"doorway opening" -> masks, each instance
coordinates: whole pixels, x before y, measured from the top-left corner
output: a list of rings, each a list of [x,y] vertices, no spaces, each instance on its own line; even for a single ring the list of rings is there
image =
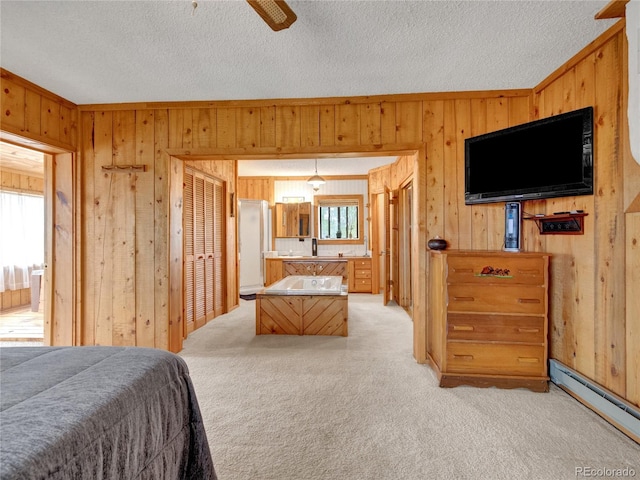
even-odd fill
[[[45,215],[47,204],[45,189],[45,153],[0,141],[0,342],[25,342],[42,345],[44,340],[44,324],[46,295],[44,286],[45,258]]]

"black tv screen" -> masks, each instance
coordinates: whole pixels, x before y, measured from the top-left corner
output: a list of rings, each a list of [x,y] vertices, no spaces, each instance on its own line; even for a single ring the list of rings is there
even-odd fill
[[[465,204],[520,201],[557,197],[593,194],[593,107],[577,110],[478,136],[465,139]]]

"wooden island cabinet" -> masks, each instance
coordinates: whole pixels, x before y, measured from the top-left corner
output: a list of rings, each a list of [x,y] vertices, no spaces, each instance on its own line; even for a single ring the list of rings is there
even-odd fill
[[[542,253],[517,253],[474,251],[430,251],[430,271],[427,351],[429,360],[437,374],[441,387],[452,387],[464,384],[485,387],[515,388],[522,387],[537,391],[548,391],[548,305],[549,255]]]

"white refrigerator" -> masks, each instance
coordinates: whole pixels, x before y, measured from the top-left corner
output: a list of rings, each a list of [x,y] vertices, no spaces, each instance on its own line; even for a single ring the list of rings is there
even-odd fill
[[[240,295],[252,295],[264,287],[265,269],[265,252],[270,250],[271,239],[270,214],[268,202],[263,200],[252,200],[240,199],[238,213],[239,227],[239,245]]]

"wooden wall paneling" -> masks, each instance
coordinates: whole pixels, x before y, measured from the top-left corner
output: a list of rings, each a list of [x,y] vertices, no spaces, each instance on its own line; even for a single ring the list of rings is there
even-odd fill
[[[443,219],[444,221],[444,237],[449,243],[448,248],[455,249],[459,249],[460,221],[459,217],[460,213],[459,191],[458,174],[459,164],[457,156],[456,139],[457,139],[456,122],[455,102],[452,100],[445,100],[443,107],[443,126],[444,126],[442,147],[443,151],[443,166],[444,168],[443,175],[445,215]]]
[[[396,102],[396,134],[395,143],[401,144],[408,143],[414,143],[422,141],[422,102],[415,101],[409,102]]]
[[[338,104],[335,109],[336,120],[335,123],[336,130],[335,134],[336,140],[336,145],[360,145],[360,110],[358,105],[346,104]]]
[[[193,109],[192,117],[193,127],[192,145],[194,149],[198,149],[211,148],[215,147],[215,127],[216,113],[215,109],[203,108]]]
[[[168,346],[169,350],[175,353],[179,352],[182,348],[184,322],[183,311],[183,295],[184,291],[183,276],[183,175],[183,161],[173,156],[169,156],[169,212],[168,221],[169,229],[168,233],[169,253],[169,309]]]
[[[194,131],[194,127],[193,108],[185,108],[180,111],[182,111],[182,116],[183,120],[182,131],[181,138],[182,136],[182,148],[193,148]]]
[[[263,147],[276,147],[276,106],[268,106],[266,107],[260,107],[260,145]]]
[[[473,205],[469,207],[471,215],[471,226],[472,248],[479,250],[488,250],[488,226],[487,209],[482,205]],[[485,98],[474,98],[470,100],[470,137],[479,135],[487,131],[487,111]]]
[[[26,132],[32,132],[39,135],[41,130],[41,102],[42,96],[30,90],[26,89],[25,94],[25,104],[24,113],[25,117],[24,126]]]
[[[381,133],[380,135],[382,144],[392,144],[397,143],[396,139],[397,127],[397,113],[395,105],[395,102],[387,101],[383,101],[381,104],[380,113]]]
[[[70,346],[76,344],[75,331],[75,281],[75,266],[73,245],[75,241],[74,220],[75,205],[74,200],[74,153],[64,153],[46,157],[53,162],[49,171],[54,180],[54,194],[47,197],[53,201],[53,242],[50,260],[47,260],[48,274],[51,284],[45,293],[50,314],[51,324],[50,345]]]
[[[316,147],[320,145],[320,107],[316,105],[311,105],[307,106],[301,106],[300,109],[301,137],[301,146],[306,147]]]
[[[237,133],[236,129],[237,113],[237,109],[233,108],[218,108],[216,118],[216,139],[218,148],[232,148],[236,146],[236,137]]]
[[[336,114],[334,105],[323,105],[320,109],[320,144],[323,146],[332,146],[336,144]]]
[[[595,259],[593,236],[596,226],[594,215],[589,215],[585,220],[585,227],[590,234],[575,236],[565,243],[569,255],[573,258],[572,269],[576,271],[572,282],[571,297],[566,299],[566,306],[562,310],[569,313],[570,318],[577,319],[590,318],[594,313],[595,285],[593,276]],[[560,361],[592,378],[595,378],[595,357],[593,353],[595,346],[595,321],[585,322],[573,321],[569,323],[572,332],[564,341],[566,356]],[[572,110],[595,104],[595,55],[589,55],[578,63],[568,74],[565,84],[565,91],[571,89],[575,92],[572,103],[566,102],[569,95],[565,94],[566,109]],[[562,210],[582,209],[586,212],[595,212],[595,196],[579,196],[564,204]],[[578,281],[583,278],[593,281]],[[557,318],[557,311],[552,312]],[[568,341],[574,341],[570,346]]]
[[[169,333],[173,301],[170,295],[170,249],[166,245],[172,245],[169,214],[171,210],[169,190],[170,182],[170,158],[166,151],[169,144],[169,125],[168,110],[154,110],[154,210],[153,214],[154,232],[154,287],[153,291],[154,301],[154,340],[156,348],[171,349]]]
[[[55,323],[53,317],[54,312],[53,301],[45,301],[52,298],[53,290],[55,283],[54,249],[55,241],[54,235],[45,235],[45,267],[46,271],[43,277],[45,302],[44,307],[43,338],[43,344],[47,346],[54,345],[54,331]],[[45,178],[45,199],[53,198],[55,187],[55,172],[53,158],[51,155],[44,155],[45,171],[49,173]],[[45,201],[45,232],[53,232],[55,227],[55,221],[54,217],[55,207],[55,203],[51,201]]]
[[[455,128],[455,138],[453,139],[455,151],[455,184],[457,212],[458,221],[457,248],[464,249],[471,249],[473,243],[472,214],[472,210],[466,206],[464,202],[465,180],[465,138],[470,137],[471,123],[471,101],[467,99],[454,100]]]
[[[237,114],[238,116],[236,138],[238,147],[250,147],[254,148],[260,146],[260,109],[253,107],[246,107],[244,108],[237,108]]]
[[[298,147],[301,145],[300,108],[299,106],[276,106],[276,145],[280,147]]]
[[[274,192],[273,194],[274,183],[272,177],[238,177],[236,189],[238,199],[247,199],[264,200],[268,201],[271,206],[274,202],[273,200]]]
[[[140,223],[143,219],[136,219],[136,176],[134,172],[124,173],[110,173],[110,194],[118,200],[109,211],[109,224],[113,232],[112,255],[110,259],[113,270],[113,285],[112,298],[114,310],[112,340],[114,345],[135,345],[136,311],[135,293],[136,279],[136,223]],[[135,123],[136,111],[125,111],[113,112],[113,163],[117,165],[132,165],[135,161]]]
[[[381,107],[380,103],[367,103],[359,105],[360,112],[359,113],[361,119],[360,126],[360,138],[361,144],[366,144],[373,145],[381,143]]]
[[[77,139],[77,106],[70,102],[22,78],[16,76],[4,69],[0,68],[2,116],[0,118],[3,133],[8,135],[17,135],[21,138],[28,138],[35,141],[45,147],[51,146],[56,148],[60,151],[75,151]]]
[[[87,213],[94,216],[94,231],[96,235],[91,252],[87,247],[87,255],[84,262],[94,262],[95,279],[86,279],[94,285],[93,297],[95,301],[95,340],[97,345],[113,345],[112,337],[114,312],[112,299],[114,282],[112,263],[112,247],[114,240],[110,211],[114,202],[118,201],[111,189],[112,174],[102,171],[101,165],[111,165],[113,149],[112,143],[113,133],[112,112],[96,112],[94,120],[94,160],[92,175],[95,197],[91,207],[84,206],[91,210]]]
[[[154,207],[155,162],[154,113],[153,109],[136,112],[135,165],[145,165],[146,171],[135,173],[135,281],[135,311],[136,315],[135,334],[135,346],[155,347],[155,298],[149,293],[154,291],[155,274],[154,247],[155,240]]]
[[[78,241],[82,244],[81,261],[83,268],[83,278],[82,315],[80,315],[81,333],[79,340],[79,345],[92,345],[99,344],[96,337],[97,325],[97,313],[99,309],[99,281],[100,273],[99,262],[96,256],[98,244],[102,245],[104,240],[98,228],[97,214],[100,207],[98,198],[96,194],[96,184],[95,175],[100,174],[100,167],[96,167],[97,162],[96,158],[97,154],[94,138],[96,132],[95,125],[95,119],[98,115],[93,112],[81,112],[81,137],[80,144],[82,164],[79,174],[79,182],[83,185],[81,192],[82,229]]]
[[[2,124],[12,126],[19,130],[25,130],[25,88],[10,81],[3,76],[2,81]]]
[[[596,144],[594,149],[595,158],[609,160],[593,162],[596,167],[597,197],[595,214],[599,224],[595,237],[595,249],[597,269],[596,275],[601,282],[598,289],[595,306],[597,352],[601,353],[596,359],[596,381],[624,397],[626,379],[625,362],[624,287],[624,249],[625,245],[623,205],[623,187],[620,152],[618,145],[619,133],[621,84],[611,79],[619,79],[622,72],[619,58],[621,37],[619,35],[600,48],[596,54],[595,87],[596,94],[595,125]]]
[[[444,159],[444,102],[440,100],[424,101],[424,140],[426,147],[426,193],[425,197],[426,219],[426,230],[428,238],[439,236],[448,240],[445,236],[444,214],[445,210],[444,189],[445,174]]]
[[[426,280],[429,274],[427,262],[427,241],[429,237],[427,216],[428,212],[423,206],[428,203],[427,176],[427,152],[423,143],[412,159],[413,182],[412,180],[414,203],[412,210],[411,254],[412,262],[412,317],[414,330],[413,335],[413,353],[418,363],[427,363],[427,346],[428,336],[426,319],[428,306],[427,295],[428,284]]]
[[[76,144],[75,137],[77,134],[77,130],[76,126],[77,122],[77,109],[71,109],[61,104],[60,109],[60,116],[59,139],[61,142],[69,144]]]

